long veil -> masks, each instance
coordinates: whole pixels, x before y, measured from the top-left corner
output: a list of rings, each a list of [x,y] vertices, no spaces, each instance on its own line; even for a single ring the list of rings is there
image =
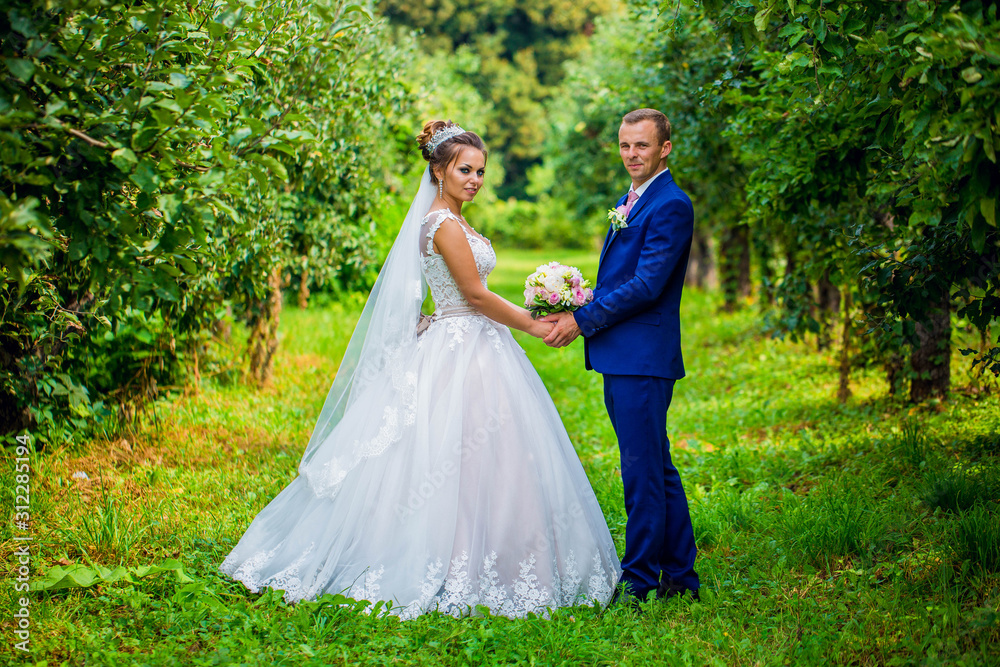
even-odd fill
[[[361,460],[379,452],[371,450],[371,442],[345,440],[336,437],[335,430],[345,413],[374,381],[388,379],[397,392],[404,395],[412,391],[415,380],[400,373],[405,361],[411,356],[416,343],[416,329],[427,288],[420,266],[419,237],[422,220],[430,208],[436,193],[427,167],[422,176],[420,185],[393,245],[374,285],[358,322],[299,465],[299,472],[307,478],[318,496],[333,496],[347,472]],[[405,397],[402,403],[409,406],[413,403],[412,397]]]

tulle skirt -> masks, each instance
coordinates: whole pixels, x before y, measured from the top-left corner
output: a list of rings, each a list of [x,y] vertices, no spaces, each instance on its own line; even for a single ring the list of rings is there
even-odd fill
[[[368,384],[301,474],[259,513],[219,569],[257,592],[266,587],[282,590],[289,603],[337,592],[356,599],[391,601],[391,612],[407,619],[434,610],[458,616],[471,613],[481,604],[496,614],[512,617],[546,613],[549,608],[608,601],[622,571],[604,516],[553,403],[542,382],[507,328],[477,314],[437,318],[422,335],[404,367],[388,371]],[[344,462],[345,442],[364,455]]]

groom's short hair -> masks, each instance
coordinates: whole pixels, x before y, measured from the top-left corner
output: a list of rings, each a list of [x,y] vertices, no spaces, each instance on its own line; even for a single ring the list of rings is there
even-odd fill
[[[623,118],[623,122],[630,125],[639,123],[648,120],[653,121],[657,129],[659,143],[662,144],[670,140],[671,134],[671,125],[666,115],[657,110],[649,108],[642,108],[627,113]]]

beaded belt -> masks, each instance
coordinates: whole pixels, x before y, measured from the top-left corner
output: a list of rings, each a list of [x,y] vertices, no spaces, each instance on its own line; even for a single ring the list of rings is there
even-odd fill
[[[438,318],[455,317],[459,316],[474,315],[480,315],[480,312],[471,306],[452,306],[437,310],[431,317]]]
[[[481,312],[470,306],[452,306],[436,310],[434,314],[430,316],[421,314],[417,326],[417,336],[425,330],[435,321],[439,319],[454,317],[481,315]]]

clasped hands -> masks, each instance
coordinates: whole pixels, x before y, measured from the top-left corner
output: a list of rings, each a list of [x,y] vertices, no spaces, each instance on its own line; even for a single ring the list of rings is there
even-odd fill
[[[568,345],[579,336],[581,332],[572,313],[570,312],[561,312],[539,318],[539,321],[553,323],[552,329],[543,339],[546,345],[555,348],[564,347]]]

